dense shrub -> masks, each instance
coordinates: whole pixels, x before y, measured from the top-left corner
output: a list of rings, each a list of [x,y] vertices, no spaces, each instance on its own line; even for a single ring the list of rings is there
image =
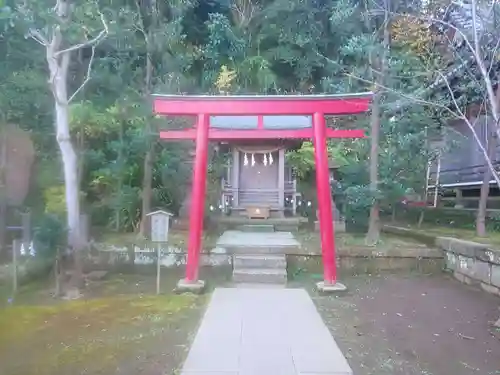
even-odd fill
[[[57,254],[57,250],[62,248],[65,243],[65,238],[66,234],[65,225],[60,216],[53,214],[46,213],[37,219],[37,223],[34,229],[34,244],[37,256],[49,260],[53,260]]]

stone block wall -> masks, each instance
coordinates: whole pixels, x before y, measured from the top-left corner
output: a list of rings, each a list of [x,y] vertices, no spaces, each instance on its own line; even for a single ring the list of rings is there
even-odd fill
[[[456,279],[466,284],[480,286],[483,290],[500,296],[500,250],[494,248],[489,245],[446,237],[436,237],[436,245],[445,252],[445,269],[453,274]]]
[[[96,266],[119,266],[128,264],[141,265],[152,265],[156,264],[158,254],[157,249],[153,246],[116,246],[100,244],[95,244],[95,251],[88,258],[89,267]],[[185,266],[187,259],[187,249],[164,244],[160,246],[160,264],[165,267],[172,267]],[[210,250],[203,249],[200,259],[200,266],[224,266],[232,264],[232,257],[223,249],[217,247]]]

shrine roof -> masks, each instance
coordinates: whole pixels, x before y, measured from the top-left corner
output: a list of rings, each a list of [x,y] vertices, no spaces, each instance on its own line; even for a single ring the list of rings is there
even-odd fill
[[[328,115],[348,115],[364,113],[368,111],[373,96],[371,92],[350,94],[290,95],[153,95],[153,111],[156,115],[177,116],[198,116],[198,121],[208,122],[209,128],[208,139],[217,141],[259,139],[310,139],[313,135],[312,129],[313,117],[323,118]],[[196,125],[190,129],[162,131],[159,136],[163,139],[196,139]],[[358,138],[364,136],[363,130],[333,129],[326,128],[325,138]]]

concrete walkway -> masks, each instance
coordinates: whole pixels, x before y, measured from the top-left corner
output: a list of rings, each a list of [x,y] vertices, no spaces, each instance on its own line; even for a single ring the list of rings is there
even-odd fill
[[[184,365],[181,375],[352,375],[352,371],[321,318],[307,292],[302,289],[263,289],[241,288],[217,288],[213,295]]]

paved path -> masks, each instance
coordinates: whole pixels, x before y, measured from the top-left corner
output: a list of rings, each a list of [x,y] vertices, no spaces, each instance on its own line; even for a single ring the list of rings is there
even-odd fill
[[[217,288],[214,293],[180,375],[352,375],[351,369],[322,320],[307,292],[302,289],[275,289]]]

